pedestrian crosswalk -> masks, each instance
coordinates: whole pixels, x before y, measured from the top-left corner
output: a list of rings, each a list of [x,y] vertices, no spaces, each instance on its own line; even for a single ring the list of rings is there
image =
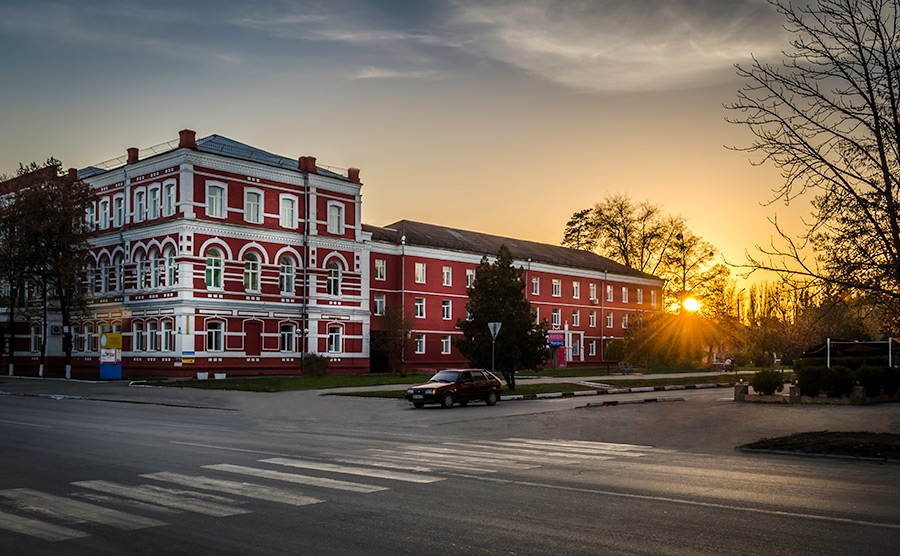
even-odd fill
[[[76,490],[65,495],[56,495],[25,487],[0,490],[0,538],[7,534],[38,538],[51,543],[90,537],[99,525],[127,531],[174,525],[179,522],[177,514],[186,512],[219,519],[251,513],[247,499],[295,507],[326,503],[329,492],[341,491],[355,495],[368,495],[389,490],[397,483],[426,485],[457,478],[461,475],[524,472],[538,468],[579,465],[597,465],[609,460],[639,458],[662,451],[649,446],[580,441],[547,441],[517,438],[503,440],[449,441],[437,444],[405,443],[361,450],[354,453],[317,454],[317,458],[265,457],[248,464],[221,462],[202,465],[194,471],[178,472],[165,470],[142,474],[130,481],[117,482],[95,479],[76,481],[69,484]]]

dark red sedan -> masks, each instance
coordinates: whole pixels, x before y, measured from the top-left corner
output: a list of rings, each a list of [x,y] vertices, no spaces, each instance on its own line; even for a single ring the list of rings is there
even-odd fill
[[[496,404],[499,399],[502,385],[499,379],[489,371],[478,369],[460,369],[456,370],[442,370],[437,372],[428,382],[410,387],[406,394],[406,399],[412,403],[414,407],[420,408],[427,404],[439,404],[444,408],[450,408],[455,402],[464,407],[469,401],[482,400],[488,405],[492,406]]]

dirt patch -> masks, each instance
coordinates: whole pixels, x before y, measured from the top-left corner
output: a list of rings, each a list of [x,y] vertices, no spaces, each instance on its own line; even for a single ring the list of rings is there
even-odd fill
[[[900,461],[900,434],[888,433],[819,431],[794,434],[789,436],[763,439],[753,443],[743,445],[739,448],[746,451],[756,451],[761,450],[827,456],[835,456],[882,459]]]

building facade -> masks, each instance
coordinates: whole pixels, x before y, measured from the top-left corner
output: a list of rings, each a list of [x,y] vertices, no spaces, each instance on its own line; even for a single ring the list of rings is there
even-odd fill
[[[383,316],[387,304],[398,304],[415,315],[414,352],[408,356],[411,368],[431,369],[465,364],[454,346],[457,319],[465,317],[466,290],[483,255],[493,255],[504,242],[526,270],[527,293],[540,318],[550,320],[557,364],[597,364],[604,360],[605,343],[621,334],[639,311],[659,309],[661,280],[583,251],[407,221],[380,228],[362,224],[360,170],[322,167],[311,157],[286,158],[216,135],[198,139],[193,131],[183,129],[178,140],[143,152],[131,147],[125,157],[77,171],[78,178],[90,183],[97,198],[87,218],[95,230],[92,240],[94,262],[86,278],[93,311],[71,326],[74,347],[73,373],[83,376],[97,375],[101,334],[122,333],[122,373],[126,376],[191,376],[198,371],[238,374],[298,374],[301,356],[308,352],[329,355],[331,372],[369,372],[384,363],[371,353],[371,335],[384,329]],[[45,332],[37,319],[16,327],[16,366],[27,370],[37,364],[41,338],[47,336],[48,370],[61,359],[63,329],[51,320]]]

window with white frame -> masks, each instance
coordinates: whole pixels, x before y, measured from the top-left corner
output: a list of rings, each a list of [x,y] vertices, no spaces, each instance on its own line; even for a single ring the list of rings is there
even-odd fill
[[[125,221],[125,216],[124,197],[120,195],[113,198],[113,216],[114,226],[119,227],[123,226]]]
[[[212,184],[207,184],[207,204],[206,211],[208,216],[216,218],[225,218],[225,189],[222,185]]]
[[[295,324],[282,324],[280,328],[280,339],[279,346],[281,352],[295,352]]]
[[[580,326],[580,310],[576,309],[574,309],[572,315],[572,325],[578,327],[576,326]]]
[[[551,310],[551,325],[558,328],[561,324],[561,310],[557,308]]]
[[[425,318],[425,298],[415,298],[415,318]]]
[[[100,288],[101,292],[107,292],[111,291],[109,282],[110,268],[109,258],[105,255],[101,258],[100,265]]]
[[[467,288],[473,287],[475,280],[475,269],[466,269],[466,280]]]
[[[426,264],[423,262],[415,262],[415,283],[426,283]]]
[[[244,213],[245,221],[258,224],[262,222],[262,193],[254,190],[247,190],[245,193],[245,200]]]
[[[163,212],[163,216],[172,216],[175,212],[177,196],[176,187],[176,183],[172,182],[168,182],[163,185],[163,196],[162,200]]]
[[[656,290],[651,290],[651,307],[655,307],[657,303],[657,294]]]
[[[452,286],[452,266],[442,266],[442,284],[445,286]]]
[[[279,291],[283,294],[294,294],[295,273],[295,261],[291,256],[285,255],[279,258]]]
[[[146,289],[149,284],[147,262],[143,253],[138,252],[135,257],[136,289]]]
[[[627,313],[622,316],[622,328],[625,329],[628,327],[628,317],[629,315]]]
[[[108,228],[109,224],[109,199],[104,198],[99,202],[99,206],[98,223],[100,228],[104,229]]]
[[[416,334],[415,337],[415,354],[425,354],[425,336],[422,334]]]
[[[533,307],[533,312],[535,319],[535,325],[540,324],[540,314],[539,307]]]
[[[158,288],[163,285],[164,273],[164,264],[157,249],[153,249],[150,254],[149,260],[150,264],[150,286],[153,288]]]
[[[97,222],[95,216],[95,209],[93,203],[87,207],[85,217],[85,221],[90,229],[96,228]]]
[[[442,300],[442,319],[446,320],[450,320],[452,315],[452,309],[451,300]]]
[[[373,297],[373,311],[374,315],[379,316],[384,315],[385,307],[385,294],[375,294]]]
[[[143,190],[135,192],[134,197],[133,222],[142,222],[145,218],[146,213],[145,196],[145,192]]]
[[[165,272],[165,285],[169,287],[173,287],[177,285],[178,277],[178,270],[175,258],[175,250],[171,247],[167,247],[164,252]]]
[[[580,282],[578,281],[574,281],[573,284],[573,298],[575,299],[579,299],[580,297]]]
[[[580,338],[577,336],[572,336],[571,350],[572,358],[576,358],[580,357]]]
[[[531,284],[531,293],[534,295],[539,295],[540,291],[540,278],[538,277],[532,277]]]
[[[629,289],[626,285],[621,288],[622,292],[622,300],[623,304],[628,302],[629,293]]]
[[[612,328],[613,326],[614,316],[613,312],[608,312],[606,316],[606,327],[608,328]]]
[[[596,340],[590,340],[588,343],[589,356],[595,356],[596,354]]]
[[[208,352],[220,352],[224,350],[224,322],[220,321],[207,321],[206,325],[207,329],[207,343],[206,348]]]
[[[613,287],[612,285],[607,285],[606,288],[606,295],[607,301],[608,301],[612,302],[614,298]]]
[[[637,304],[643,304],[643,288],[639,288],[635,291],[637,291],[636,296],[636,300]]]
[[[115,286],[117,291],[124,291],[125,284],[124,283],[124,277],[125,273],[124,268],[124,256],[120,253],[115,255],[113,261],[115,276]]]
[[[334,203],[328,203],[328,214],[327,229],[329,233],[333,234],[342,235],[344,232],[344,217],[343,219],[344,208],[342,204]]]
[[[375,274],[374,278],[377,280],[386,280],[386,261],[383,259],[375,259],[374,266],[375,270]]]
[[[42,339],[41,328],[40,324],[32,324],[31,328],[30,341],[30,348],[32,352],[40,352],[41,350]]]
[[[140,321],[132,321],[132,346],[133,351],[144,351],[144,334],[143,323]]]
[[[592,327],[596,327],[596,311],[591,310],[589,313],[589,326]]]
[[[253,252],[247,252],[244,256],[244,271],[243,280],[245,291],[258,292],[260,289],[260,259],[259,255]]]
[[[552,284],[552,296],[557,297],[561,296],[561,279],[552,279],[551,286]]]
[[[148,351],[159,351],[158,332],[158,323],[155,321],[149,321],[147,324],[147,337]]]
[[[162,351],[170,352],[174,350],[175,346],[174,337],[173,322],[168,320],[162,322]]]
[[[441,335],[441,354],[451,354],[451,335]]]
[[[206,254],[205,281],[207,288],[223,288],[223,261],[222,256],[219,250],[215,248],[209,248]]]
[[[342,327],[338,325],[330,325],[328,329],[328,353],[342,353]]]
[[[596,284],[594,283],[590,283],[589,286],[589,292],[590,300],[595,301],[597,300],[596,289]]]
[[[148,190],[148,219],[152,220],[160,217],[160,191],[159,187],[154,187]]]
[[[341,296],[341,283],[342,265],[337,261],[333,259],[327,264],[327,275],[326,290],[328,295],[335,296]]]
[[[83,339],[84,343],[83,346],[83,351],[93,351],[93,324],[84,324],[84,331]]]
[[[297,227],[297,215],[296,206],[297,202],[294,197],[286,196],[280,196],[280,225],[285,228],[290,228],[292,229]]]

